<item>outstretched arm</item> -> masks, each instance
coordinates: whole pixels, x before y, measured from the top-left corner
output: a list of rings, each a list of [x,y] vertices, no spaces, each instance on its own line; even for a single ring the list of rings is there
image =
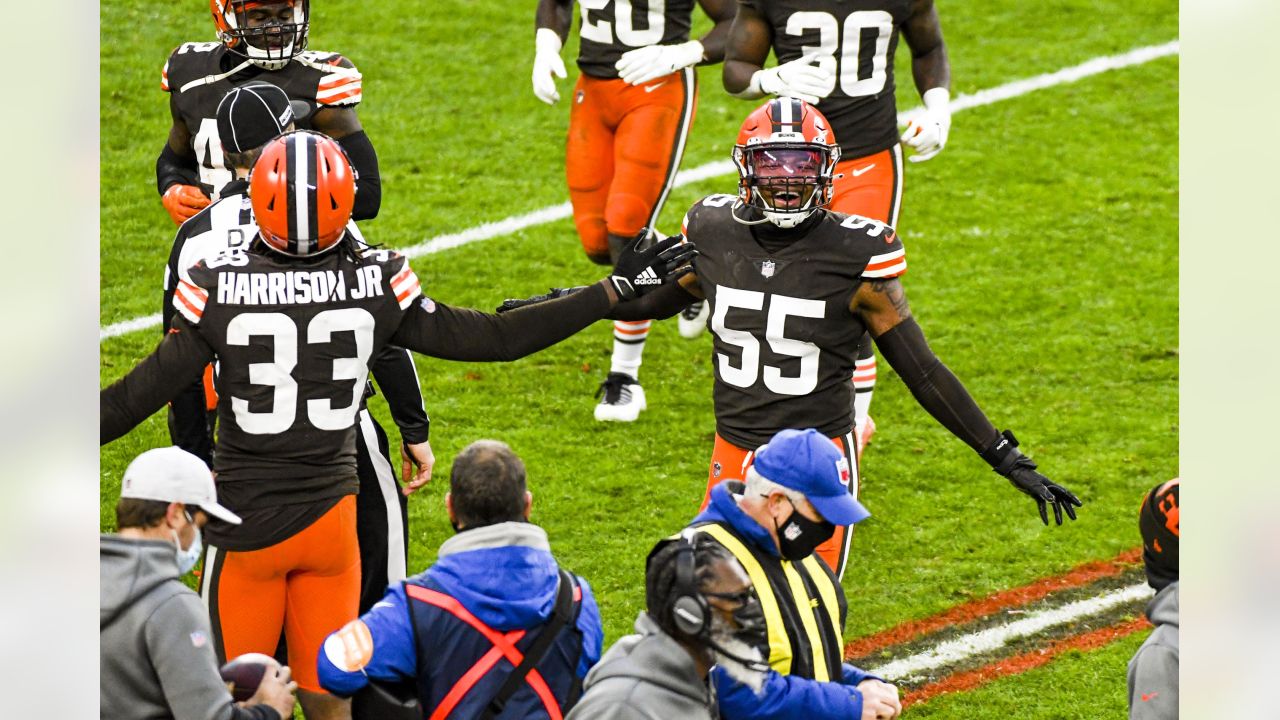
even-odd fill
[[[125,376],[100,392],[100,444],[106,444],[123,435],[156,411],[200,376],[204,367],[214,359],[214,351],[185,319],[179,316],[174,319],[172,328],[153,353],[143,360]]]
[[[498,314],[490,314],[467,308],[456,308],[425,299],[410,306],[391,342],[425,355],[452,360],[475,361],[509,361],[521,358],[557,343],[604,317],[617,301],[616,293],[607,281],[602,281],[581,291],[553,300]]]
[[[885,358],[899,375],[917,400],[936,420],[977,452],[981,452],[994,442],[999,433],[956,377],[931,350],[921,329],[912,316],[901,281],[897,278],[864,280],[854,295],[852,310],[861,316]]]
[[[987,418],[960,381],[932,352],[921,329],[912,316],[900,281],[896,278],[864,280],[855,293],[850,309],[861,317],[884,357],[900,376],[920,405],[941,424],[976,451],[1001,475],[1007,478],[1018,489],[1036,500],[1042,521],[1047,524],[1047,506],[1052,505],[1057,523],[1061,524],[1063,510],[1072,520],[1081,501],[1069,491],[1036,471],[1036,464],[1017,450],[1017,442],[1010,431],[1001,434]]]

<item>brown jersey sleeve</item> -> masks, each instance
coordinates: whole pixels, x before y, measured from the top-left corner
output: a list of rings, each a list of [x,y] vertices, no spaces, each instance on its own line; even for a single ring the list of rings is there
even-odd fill
[[[142,361],[125,376],[100,392],[100,443],[105,444],[123,435],[162,407],[168,401],[201,376],[204,368],[214,357],[214,350],[200,335],[198,330],[187,322],[183,316],[173,318],[173,326],[154,352]]]
[[[575,293],[550,301],[531,305],[500,314],[483,313],[474,309],[450,307],[425,297],[407,309],[398,329],[391,339],[392,343],[429,356],[452,360],[475,361],[511,361],[537,352],[561,341],[605,316],[612,304],[602,282]]]

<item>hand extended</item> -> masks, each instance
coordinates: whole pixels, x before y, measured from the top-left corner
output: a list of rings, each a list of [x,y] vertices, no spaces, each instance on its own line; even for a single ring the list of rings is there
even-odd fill
[[[630,300],[656,289],[669,279],[678,278],[692,271],[691,262],[697,254],[696,248],[681,235],[665,238],[642,250],[641,246],[654,234],[646,227],[623,250],[617,261],[612,275],[608,278],[621,300]]]
[[[1042,522],[1048,526],[1047,503],[1052,505],[1057,525],[1063,525],[1063,510],[1072,521],[1076,519],[1075,507],[1082,507],[1082,501],[1066,488],[1053,482],[1036,470],[1037,464],[1018,450],[1018,442],[1011,431],[1005,430],[990,447],[982,453],[982,457],[990,464],[996,472],[1005,477],[1017,488],[1034,499],[1037,503]]]

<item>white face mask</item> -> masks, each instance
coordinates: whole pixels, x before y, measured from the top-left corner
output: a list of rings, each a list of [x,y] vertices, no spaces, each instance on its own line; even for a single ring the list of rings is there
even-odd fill
[[[195,531],[194,539],[189,547],[184,550],[181,545],[181,539],[176,531],[171,531],[174,537],[176,558],[180,576],[185,575],[192,570],[200,558],[202,551],[202,541],[200,529],[194,526],[194,522],[189,514],[185,513],[187,519],[192,525]]]

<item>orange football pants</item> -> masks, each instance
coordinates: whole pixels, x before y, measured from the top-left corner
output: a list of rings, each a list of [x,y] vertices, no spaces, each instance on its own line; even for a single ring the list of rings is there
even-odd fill
[[[207,602],[222,658],[229,659],[252,652],[274,655],[283,629],[288,649],[288,664],[300,688],[315,692],[325,692],[319,683],[316,659],[326,636],[357,617],[361,570],[356,530],[356,497],[348,495],[303,531],[267,548],[246,552],[228,551],[210,546],[205,562],[201,591]]]
[[[901,201],[903,172],[901,146],[896,144],[891,148],[869,156],[844,160],[838,163],[835,170],[837,178],[834,182],[834,196],[829,209],[842,213],[858,215],[874,219],[892,226],[897,224]]]
[[[711,488],[725,480],[744,480],[747,468],[753,463],[755,451],[743,449],[727,441],[716,432],[707,485],[701,506],[703,510],[709,505]],[[843,575],[854,526],[838,526],[832,537],[817,547],[816,552],[839,577]],[[851,433],[830,439],[846,456],[850,470],[850,492],[857,499],[860,490],[859,475],[856,457],[856,447]]]
[[[619,79],[604,79],[581,75],[574,89],[566,149],[566,177],[577,230],[586,254],[599,264],[610,264],[608,235],[631,237],[645,227],[653,227],[671,188],[683,154],[696,108],[696,73],[690,67],[642,85],[632,86]]]

